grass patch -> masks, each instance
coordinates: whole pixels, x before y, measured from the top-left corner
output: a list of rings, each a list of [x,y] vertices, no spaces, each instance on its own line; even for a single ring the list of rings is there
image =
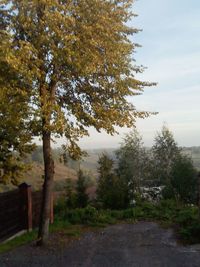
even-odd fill
[[[50,233],[53,233],[59,231],[63,229],[65,229],[70,226],[71,226],[71,223],[67,220],[63,220],[62,218],[62,220],[58,217],[56,216],[54,220],[54,223],[50,225]]]
[[[64,230],[64,234],[68,236],[69,237],[76,237],[74,238],[80,237],[82,232],[81,229],[77,228],[73,226],[74,227],[70,228]]]
[[[22,245],[29,243],[32,241],[36,240],[37,236],[37,231],[33,230],[35,231],[33,231],[29,233],[21,234],[23,235],[13,238],[15,239],[10,240],[5,243],[0,244],[0,253],[6,252],[11,250]]]

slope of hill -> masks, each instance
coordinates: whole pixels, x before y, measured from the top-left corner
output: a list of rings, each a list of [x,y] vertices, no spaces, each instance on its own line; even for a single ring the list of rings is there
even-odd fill
[[[38,190],[42,188],[43,182],[43,166],[42,164],[37,162],[33,162],[32,164],[32,168],[24,174],[24,178],[20,180],[21,183],[26,182],[26,183],[31,185],[33,189],[34,190]],[[66,179],[69,178],[73,180],[77,180],[77,175],[76,171],[67,167],[60,163],[56,162],[55,165],[55,174],[54,178],[55,184],[55,190],[62,189],[62,187],[64,187]],[[12,185],[0,185],[0,192],[7,191],[13,189],[17,188],[16,187]]]
[[[82,168],[91,170],[94,174],[97,174],[98,164],[99,157],[104,153],[108,154],[110,157],[114,159],[115,157],[114,152],[117,150],[113,148],[102,148],[104,149],[99,149],[87,150],[87,157],[84,157],[80,164]]]

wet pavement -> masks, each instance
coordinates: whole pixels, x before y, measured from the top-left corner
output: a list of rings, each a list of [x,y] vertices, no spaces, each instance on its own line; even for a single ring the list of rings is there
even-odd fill
[[[121,224],[110,226],[100,231],[85,233],[79,240],[75,240],[69,244],[52,249],[45,249],[37,248],[30,244],[25,246],[20,247],[8,253],[0,255],[0,267],[74,267],[78,266],[91,267],[127,267],[131,266],[136,267],[200,267],[200,245],[187,246],[183,246],[177,243],[171,229],[163,229],[158,224],[151,222],[139,222],[135,224]]]

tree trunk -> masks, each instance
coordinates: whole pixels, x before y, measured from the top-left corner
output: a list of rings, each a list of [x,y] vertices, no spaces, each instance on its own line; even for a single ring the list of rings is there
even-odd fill
[[[40,222],[38,236],[38,245],[43,245],[47,242],[49,233],[50,213],[50,207],[52,190],[53,186],[54,168],[54,162],[52,157],[51,144],[51,135],[50,131],[43,130],[43,149],[44,165],[45,177],[43,187],[43,194],[42,205]]]

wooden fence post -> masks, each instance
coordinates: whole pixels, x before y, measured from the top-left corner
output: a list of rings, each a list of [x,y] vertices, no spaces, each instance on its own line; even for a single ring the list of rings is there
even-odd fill
[[[28,231],[32,231],[32,193],[31,186],[25,183],[23,183],[19,185],[20,194],[21,200],[21,216],[22,222],[24,229],[27,229]]]

